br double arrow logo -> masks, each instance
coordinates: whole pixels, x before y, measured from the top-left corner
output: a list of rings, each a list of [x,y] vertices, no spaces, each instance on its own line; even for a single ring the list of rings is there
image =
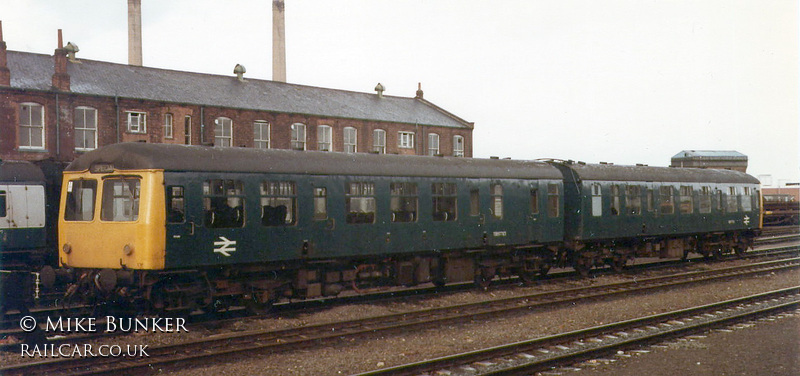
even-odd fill
[[[232,255],[228,252],[232,252],[237,251],[235,247],[237,242],[227,239],[226,237],[220,236],[220,241],[216,241],[213,243],[215,248],[214,249],[214,253],[219,253],[225,256],[229,257]]]

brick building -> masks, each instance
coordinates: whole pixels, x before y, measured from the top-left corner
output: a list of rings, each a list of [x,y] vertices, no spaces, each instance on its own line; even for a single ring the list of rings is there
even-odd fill
[[[59,30],[58,46],[53,56],[7,50],[0,25],[0,159],[70,161],[83,152],[108,144],[136,141],[142,142],[266,148],[429,155],[472,157],[472,124],[425,100],[421,89],[412,97],[400,97],[330,89],[248,78],[240,75],[220,76],[79,59],[74,58],[74,45],[64,47]]]
[[[748,157],[741,153],[734,151],[720,151],[698,150],[684,150],[672,157],[670,167],[702,168],[734,170],[735,171],[746,172],[748,164]]]

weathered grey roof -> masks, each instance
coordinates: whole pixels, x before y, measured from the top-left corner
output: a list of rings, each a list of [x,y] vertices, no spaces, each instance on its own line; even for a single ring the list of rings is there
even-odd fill
[[[757,179],[745,173],[736,171],[716,169],[682,168],[668,167],[634,166],[570,163],[562,164],[572,170],[577,178],[583,181],[646,181],[713,183],[727,183],[760,184]]]
[[[15,183],[19,183],[23,182],[30,183],[44,183],[45,178],[39,167],[27,161],[0,161],[0,184]]]
[[[562,179],[561,173],[555,168],[542,162],[446,157],[380,155],[361,153],[344,153],[244,148],[217,148],[213,147],[147,143],[120,143],[103,147],[80,156],[67,167],[66,171],[85,171],[96,163],[111,163],[117,169],[161,169],[169,171],[242,172],[265,173],[297,173],[319,175],[402,176],[465,178],[527,178]]]
[[[222,76],[161,69],[80,59],[79,62],[69,62],[67,70],[71,81],[71,92],[94,95],[152,100],[169,102],[322,116],[461,128],[471,128],[472,124],[423,99],[408,97],[384,96],[380,98],[375,94],[338,90],[247,78],[243,83],[234,76]],[[54,67],[54,57],[47,55],[13,51],[8,51],[8,64],[11,74],[11,86],[16,88],[40,90],[51,90]]]
[[[747,160],[747,156],[736,151],[725,151],[703,150],[684,150],[672,157],[672,159],[714,159],[737,160]]]

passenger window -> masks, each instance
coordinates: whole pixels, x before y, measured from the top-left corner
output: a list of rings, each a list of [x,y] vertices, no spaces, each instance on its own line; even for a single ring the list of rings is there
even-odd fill
[[[741,205],[742,211],[751,211],[752,207],[752,202],[751,191],[750,187],[743,187],[744,191],[744,195],[742,197],[741,201]]]
[[[592,215],[596,217],[602,216],[602,189],[600,183],[594,183],[591,185],[592,197]]]
[[[479,189],[475,188],[477,189],[472,189],[470,192],[470,216],[476,216],[480,215],[480,198]]]
[[[232,228],[244,226],[244,206],[243,183],[238,180],[211,179],[203,182],[203,203],[205,214],[204,222],[206,227],[213,228]]]
[[[693,213],[693,200],[692,193],[693,195],[693,190],[691,186],[680,186],[680,214],[689,214]]]
[[[327,203],[327,189],[324,187],[315,187],[313,191],[314,215],[314,220],[325,220],[328,218]]]
[[[539,203],[538,192],[538,188],[532,188],[530,191],[530,210],[531,214],[538,214],[539,212]]]
[[[615,216],[620,214],[621,210],[620,195],[619,185],[611,185],[611,200],[612,198],[611,205],[611,215]]]
[[[457,186],[453,183],[433,183],[431,187],[432,193],[433,214],[432,215],[434,221],[455,221],[457,217]]]
[[[493,184],[491,187],[491,194],[492,210],[493,216],[497,219],[503,219],[503,188],[501,184]]]
[[[660,214],[674,214],[673,190],[673,186],[661,186],[660,189]]]
[[[180,186],[167,186],[167,223],[181,223],[185,221],[185,206],[184,187]]]
[[[732,213],[737,212],[738,210],[738,199],[736,189],[736,187],[729,187],[729,193],[727,199],[727,212]]]
[[[554,217],[559,217],[560,213],[559,212],[559,188],[558,184],[548,184],[548,213],[549,217],[556,218]]]
[[[101,220],[118,222],[123,221],[134,221],[138,220],[140,190],[140,178],[125,177],[127,178],[113,178],[105,179],[103,185],[103,192],[101,212]]]
[[[413,183],[391,183],[391,198],[390,207],[392,215],[391,222],[415,222],[417,219],[418,203],[418,191],[417,184]]]
[[[292,225],[296,224],[296,187],[294,182],[288,181],[279,181],[277,182],[262,182],[260,187],[261,221],[262,226],[277,226]]]
[[[699,202],[699,213],[710,213],[712,205],[711,200],[711,192],[710,187],[706,186],[702,186],[700,191]]]
[[[626,188],[625,195],[626,209],[628,214],[633,215],[641,215],[641,187],[634,185],[627,185]]]
[[[94,212],[97,184],[97,180],[81,179],[68,181],[67,188],[67,196],[65,206],[65,215],[64,219],[67,221],[92,221],[94,218]]]
[[[376,210],[375,190],[374,183],[364,182],[354,182],[347,184],[345,197],[346,201],[346,208],[347,212],[346,223],[351,224],[370,224],[375,222]]]
[[[8,216],[7,215],[7,195],[6,191],[0,191],[0,218]]]

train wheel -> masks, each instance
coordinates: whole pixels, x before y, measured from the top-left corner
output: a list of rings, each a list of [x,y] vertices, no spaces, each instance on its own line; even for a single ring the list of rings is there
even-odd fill
[[[482,289],[488,289],[489,286],[490,288],[492,278],[491,277],[487,278],[487,277],[481,274],[477,274],[479,275],[476,275],[474,281],[476,286],[477,286]]]
[[[517,273],[520,279],[524,285],[530,285],[535,283],[537,277],[537,273],[532,271],[521,270]]]

